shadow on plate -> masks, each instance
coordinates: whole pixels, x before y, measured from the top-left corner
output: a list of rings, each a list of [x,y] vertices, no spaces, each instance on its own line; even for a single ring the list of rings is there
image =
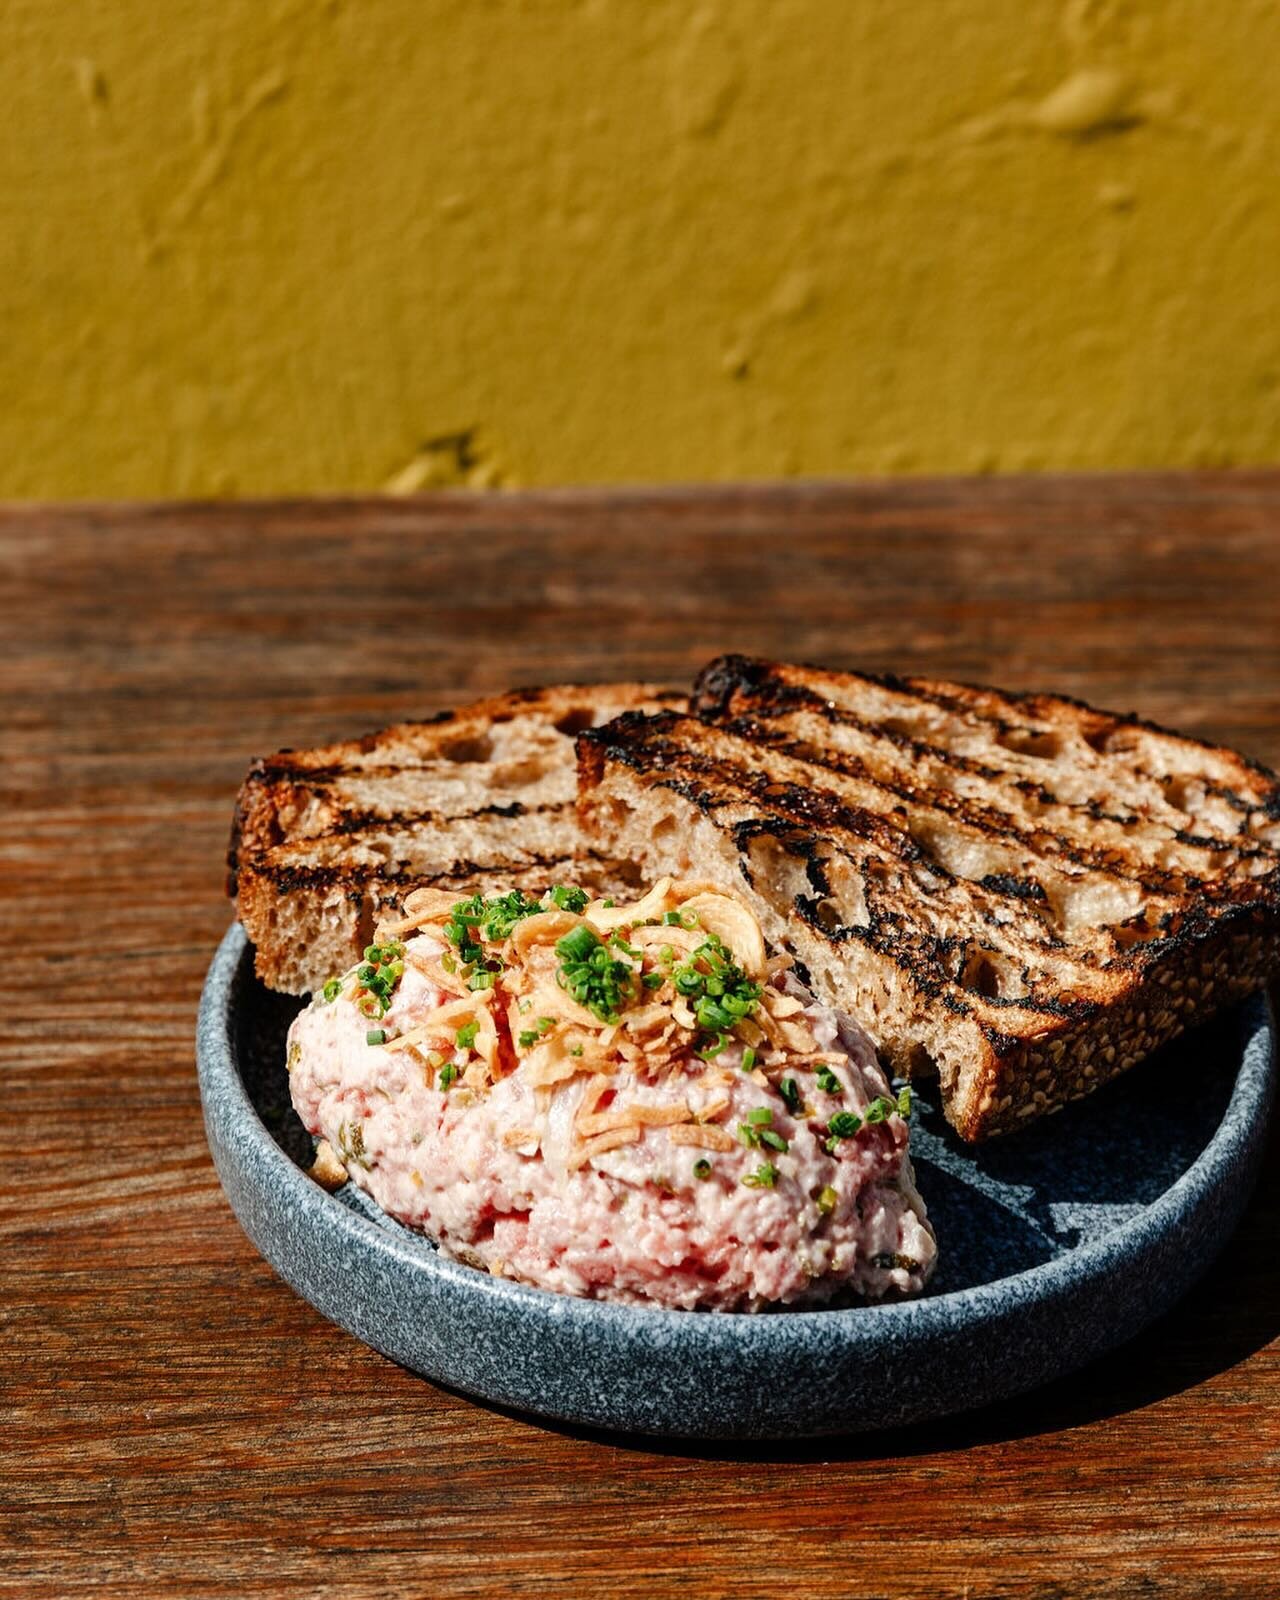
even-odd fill
[[[723,1441],[623,1435],[555,1423],[514,1412],[502,1412],[526,1424],[624,1450],[708,1460],[791,1463],[880,1460],[936,1454],[1067,1430],[1144,1409],[1230,1370],[1280,1337],[1280,1298],[1273,1271],[1274,1243],[1280,1232],[1280,1121],[1275,1120],[1260,1180],[1235,1236],[1198,1284],[1173,1310],[1134,1339],[1075,1372],[1037,1390],[967,1413],[882,1432],[786,1441]]]
[[[1205,1055],[1214,1052],[1205,1030],[1196,1030],[1090,1098],[1016,1136],[973,1148],[959,1143],[930,1099],[919,1094],[913,1114],[912,1147],[920,1186],[940,1238],[940,1264],[928,1293],[947,1293],[1024,1271],[1110,1231],[1149,1205],[1194,1161],[1221,1121],[1233,1079],[1204,1069]],[[1061,1381],[975,1412],[880,1433],[782,1442],[684,1440],[613,1434],[491,1407],[531,1425],[625,1449],[709,1459],[792,1462],[875,1459],[932,1453],[1061,1430],[1145,1407],[1223,1373],[1280,1334],[1280,1299],[1271,1280],[1270,1261],[1280,1222],[1280,1127],[1278,1118],[1255,1195],[1228,1249],[1178,1307],[1132,1341]],[[242,1076],[259,1116],[286,1153],[304,1168],[311,1160],[311,1141],[292,1109],[284,1063],[284,1036],[300,1002],[255,986],[251,1004],[244,1009],[238,1050]],[[359,1192],[343,1190],[338,1197],[395,1230]]]

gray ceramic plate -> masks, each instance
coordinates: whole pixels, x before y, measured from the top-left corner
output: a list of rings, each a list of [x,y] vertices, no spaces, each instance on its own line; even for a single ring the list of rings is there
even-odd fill
[[[296,1165],[311,1145],[289,1106],[282,1039],[298,1003],[267,992],[253,977],[251,952],[239,927],[230,929],[210,967],[199,1018],[198,1063],[208,1141],[230,1203],[252,1241],[286,1281],[327,1316],[381,1352],[431,1379],[502,1405],[599,1427],[690,1436],[768,1438],[870,1430],[975,1407],[1058,1377],[1131,1336],[1169,1307],[1228,1243],[1258,1169],[1274,1083],[1274,1025],[1263,1000],[1254,1001],[1180,1042],[1088,1100],[1020,1136],[973,1149],[958,1144],[932,1106],[918,1101],[912,1137],[919,1183],[940,1237],[940,1265],[928,1295],[915,1301],[850,1309],[758,1315],[693,1314],[612,1306],[529,1289],[447,1261],[423,1238],[385,1217],[350,1184],[334,1197],[313,1184]]]

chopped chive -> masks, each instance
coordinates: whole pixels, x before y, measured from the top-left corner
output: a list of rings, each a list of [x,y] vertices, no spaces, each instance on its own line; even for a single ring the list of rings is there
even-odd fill
[[[705,1158],[699,1158],[693,1165],[692,1171],[695,1178],[699,1181],[705,1181],[710,1178],[712,1171],[712,1166],[709,1160]]]
[[[668,911],[663,914],[662,921],[663,925],[672,926],[681,926],[681,917],[679,911]]]
[[[322,991],[322,998],[327,1003],[332,1003],[341,992],[344,980],[335,977],[325,982]]]
[[[863,1120],[869,1125],[877,1124],[885,1121],[897,1108],[895,1101],[882,1096],[873,1100],[867,1107],[863,1115]]]
[[[518,1043],[521,1049],[528,1049],[538,1042],[539,1036],[537,1030],[523,1030],[518,1035]]]
[[[612,957],[606,945],[589,925],[582,923],[558,940],[555,947],[560,963],[556,980],[576,1001],[591,1011],[602,1022],[609,1025],[617,1023],[622,1008],[634,998],[637,988],[635,971],[627,964]]]
[[[843,1086],[830,1067],[821,1063],[817,1068],[815,1074],[819,1089],[828,1094],[837,1095],[843,1092]]]
[[[591,956],[600,942],[598,937],[589,926],[583,924],[574,928],[557,942],[556,951],[564,960],[583,961]]]
[[[459,1049],[470,1050],[474,1045],[479,1025],[475,1020],[465,1024],[458,1029],[455,1036],[456,1044]]]
[[[838,1192],[830,1185],[825,1185],[819,1193],[816,1203],[819,1214],[828,1215],[834,1210],[838,1200]]]
[[[785,1152],[789,1147],[788,1141],[780,1134],[771,1128],[760,1129],[759,1136],[761,1143],[781,1152]]]
[[[800,1111],[801,1105],[801,1097],[799,1088],[794,1077],[787,1076],[781,1079],[777,1086],[779,1094],[790,1112],[794,1115]]]
[[[861,1129],[863,1119],[853,1112],[838,1112],[830,1118],[828,1124],[828,1132],[836,1141],[852,1137]]]
[[[643,975],[641,981],[645,989],[654,990],[661,988],[666,980],[664,974],[657,972],[650,972]]]
[[[458,1067],[452,1062],[446,1062],[439,1068],[439,1087],[441,1092],[446,1092],[458,1076]]]
[[[769,1125],[772,1121],[772,1110],[766,1106],[761,1106],[752,1109],[747,1115],[746,1121],[754,1125]]]
[[[909,1085],[904,1085],[897,1095],[897,1112],[901,1117],[906,1118],[910,1116],[912,1101],[912,1092]]]
[[[572,1057],[581,1057],[583,1054],[583,1045],[579,1043],[569,1047],[568,1054]]]
[[[481,991],[493,988],[495,980],[495,973],[486,970],[473,973],[468,980],[468,988],[472,991]]]
[[[760,1188],[771,1188],[775,1186],[778,1176],[778,1170],[772,1163],[765,1161],[755,1171],[742,1179],[742,1183],[746,1186]]]
[[[369,1046],[378,1046],[383,1044],[386,1039],[386,1034],[384,1029],[373,1029],[366,1032],[366,1044]]]
[[[757,1059],[757,1055],[756,1050],[752,1047],[748,1046],[743,1050],[742,1065],[742,1070],[748,1072],[754,1069]]]
[[[576,914],[582,914],[588,903],[588,897],[585,891],[578,887],[557,885],[549,891],[549,898],[557,908]]]

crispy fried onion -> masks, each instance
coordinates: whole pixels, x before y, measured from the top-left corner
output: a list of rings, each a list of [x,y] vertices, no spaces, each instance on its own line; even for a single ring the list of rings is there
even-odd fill
[[[712,1051],[691,1000],[676,989],[672,971],[692,959],[710,936],[720,943],[750,980],[765,985],[757,1006],[716,1042],[754,1050],[747,1075],[763,1088],[788,1065],[825,1058],[803,1014],[803,1002],[772,985],[791,960],[769,954],[756,916],[742,900],[707,882],[663,877],[638,902],[622,905],[592,900],[579,915],[544,898],[540,909],[515,921],[506,940],[483,944],[494,987],[472,992],[471,973],[443,932],[464,892],[431,887],[414,890],[402,902],[399,918],[379,924],[378,938],[410,938],[405,957],[449,998],[426,1022],[387,1042],[385,1048],[454,1054],[457,1029],[476,1024],[471,1047],[456,1046],[462,1089],[482,1092],[506,1072],[521,1071],[532,1090],[539,1126],[514,1127],[501,1136],[505,1146],[535,1155],[549,1119],[564,1129],[553,1141],[568,1170],[641,1139],[648,1129],[663,1129],[673,1144],[718,1151],[736,1148],[732,1134],[715,1124],[732,1103],[723,1089],[742,1074],[697,1056]],[[559,941],[585,924],[628,973],[621,984],[625,999],[613,1021],[605,1021],[564,988]],[[682,1096],[658,1104],[601,1102],[623,1066],[652,1083],[713,1091],[698,1105]],[[577,1105],[561,1105],[570,1092]]]

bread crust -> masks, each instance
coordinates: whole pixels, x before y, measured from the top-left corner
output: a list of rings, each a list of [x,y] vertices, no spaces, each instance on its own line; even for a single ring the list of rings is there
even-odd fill
[[[827,990],[859,1012],[896,1072],[938,1069],[946,1112],[963,1137],[974,1141],[1012,1130],[1092,1090],[1192,1024],[1258,987],[1280,968],[1280,857],[1271,841],[1280,780],[1243,756],[1052,696],[1018,697],[953,684],[867,677],[728,658],[704,670],[693,695],[700,718],[628,715],[579,737],[579,814],[601,850],[633,852],[648,872],[662,864],[695,871],[749,895],[773,936],[785,939]],[[862,712],[862,725],[887,717],[884,690],[896,711],[924,708],[938,737],[992,738],[992,753],[948,760],[939,789],[903,782],[885,743],[905,739],[913,762],[931,745],[899,730],[816,723],[815,705]],[[997,845],[1015,849],[1017,873],[983,873],[965,864]],[[1084,907],[1137,904],[1134,916],[1072,920],[1073,894]],[[1112,786],[1130,800],[1109,809],[1089,787]],[[1202,805],[1200,816],[1178,818],[1170,794]],[[984,783],[988,794],[978,809],[956,799]],[[652,840],[663,836],[680,855],[661,863]],[[1021,773],[1034,760],[1052,769],[1031,783]],[[1030,788],[1038,819],[1019,817]],[[1037,741],[1054,756],[1032,755],[1018,745]],[[1072,834],[1064,838],[1041,821],[1047,813]],[[999,802],[1009,805],[1009,825],[1001,839]],[[1044,788],[1055,782],[1071,791],[1067,801]]]
[[[254,762],[238,793],[228,850],[228,891],[255,949],[258,975],[272,988],[306,994],[358,958],[379,915],[415,887],[437,882],[447,887],[528,887],[568,877],[607,889],[623,886],[626,872],[591,849],[581,835],[574,807],[574,736],[583,728],[633,707],[684,706],[684,695],[641,682],[528,688],[485,699],[417,722],[401,722],[359,738],[301,750],[284,750]]]

